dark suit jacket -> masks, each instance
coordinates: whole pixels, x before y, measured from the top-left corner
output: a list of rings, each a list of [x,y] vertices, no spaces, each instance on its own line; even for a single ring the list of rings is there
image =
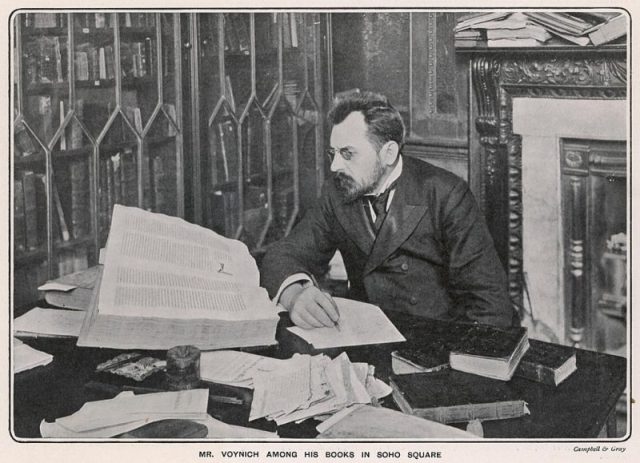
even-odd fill
[[[376,238],[361,200],[346,202],[330,180],[325,184],[318,205],[311,209],[289,235],[272,246],[267,252],[262,263],[261,275],[262,284],[273,298],[286,277],[297,272],[320,275],[337,248],[342,253],[350,283],[350,297],[378,305],[385,311],[405,312],[429,318],[465,320],[504,326],[512,325],[516,319],[507,294],[506,276],[498,258],[489,232],[466,183],[455,175],[428,163],[403,156],[403,167],[389,211]]]

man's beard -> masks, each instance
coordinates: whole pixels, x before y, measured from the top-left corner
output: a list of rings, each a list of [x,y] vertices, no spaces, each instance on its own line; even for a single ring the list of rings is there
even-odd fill
[[[341,172],[337,172],[333,174],[333,180],[336,187],[342,194],[347,202],[351,202],[373,192],[377,186],[384,173],[384,169],[381,163],[378,161],[375,165],[373,171],[369,177],[361,184],[350,176]]]

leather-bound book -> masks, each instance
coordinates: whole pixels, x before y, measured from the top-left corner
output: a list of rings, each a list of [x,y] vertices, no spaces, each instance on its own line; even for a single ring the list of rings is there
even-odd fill
[[[529,413],[525,402],[511,388],[509,384],[501,381],[447,369],[438,372],[401,375],[391,375],[390,380],[393,397],[398,406],[403,412],[442,423],[467,422],[473,420],[494,420],[520,417]]]
[[[453,369],[501,380],[509,380],[522,357],[528,348],[527,328],[517,327],[505,329],[487,325],[437,320],[425,320],[413,325],[405,335],[410,341],[403,347],[392,353],[392,366],[395,374],[400,374],[436,371],[447,367],[447,364]]]
[[[474,324],[468,326],[466,331],[452,349],[449,356],[449,362],[452,369],[503,380],[509,380],[529,346],[526,328],[501,329],[486,325]]]
[[[514,374],[516,376],[543,383],[555,386],[559,384],[572,374],[577,369],[576,360],[575,349],[571,347],[547,343],[530,339],[530,348],[526,353],[522,359]]]

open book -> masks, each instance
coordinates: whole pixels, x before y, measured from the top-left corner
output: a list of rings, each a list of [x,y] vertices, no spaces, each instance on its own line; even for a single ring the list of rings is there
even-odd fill
[[[254,260],[243,243],[223,237],[212,231],[177,218],[149,212],[136,208],[115,205],[102,274],[78,341],[78,345],[111,348],[167,349],[177,345],[190,344],[205,350],[275,344],[275,329],[278,321],[277,310],[264,289],[259,287],[259,272]]]

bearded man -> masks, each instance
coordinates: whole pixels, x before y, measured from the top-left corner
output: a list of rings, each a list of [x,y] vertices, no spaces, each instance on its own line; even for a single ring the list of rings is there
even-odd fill
[[[304,328],[334,326],[339,320],[339,311],[333,299],[314,284],[314,276],[322,273],[337,249],[342,253],[349,280],[349,297],[378,305],[386,312],[402,312],[433,319],[452,320],[507,326],[518,324],[518,319],[508,299],[506,278],[484,220],[466,183],[455,175],[428,163],[401,155],[405,133],[402,117],[383,95],[365,92],[350,94],[335,101],[328,116],[332,127],[328,152],[333,178],[326,182],[317,205],[308,212],[287,237],[270,247],[261,264],[261,282],[272,297],[288,310],[293,323]]]

